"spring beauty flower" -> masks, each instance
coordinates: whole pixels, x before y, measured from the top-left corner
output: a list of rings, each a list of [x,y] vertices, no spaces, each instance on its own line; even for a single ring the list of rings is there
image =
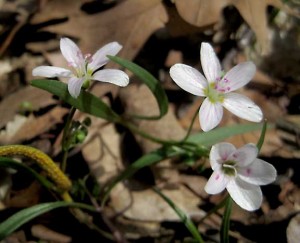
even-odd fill
[[[240,94],[232,92],[246,85],[253,77],[256,71],[255,65],[251,62],[245,62],[237,65],[224,75],[221,69],[220,63],[211,45],[207,43],[202,43],[200,54],[202,67],[205,77],[197,70],[190,66],[183,64],[176,64],[171,67],[170,71],[170,75],[177,85],[186,91],[197,96],[206,97],[201,105],[199,115],[200,125],[203,131],[208,131],[216,127],[221,121],[223,114],[223,107],[239,117],[254,122],[259,122],[262,120],[263,116],[261,109],[248,98]]]
[[[98,70],[103,66],[108,63],[109,59],[108,59],[107,55],[111,55],[114,56],[121,50],[122,46],[116,42],[112,42],[107,44],[101,48],[92,56],[91,54],[83,55],[79,48],[71,39],[67,38],[61,38],[60,43],[60,49],[65,59],[67,60],[68,64],[72,69],[72,71],[64,68],[51,66],[40,66],[33,69],[32,74],[34,76],[41,76],[49,78],[58,77],[69,78],[68,83],[68,91],[72,97],[77,98],[79,95],[82,87],[84,88],[88,88],[90,84],[91,80],[106,82],[112,83],[119,86],[124,86],[128,85],[129,81],[128,75],[124,72],[120,70],[112,69],[106,69]]]
[[[204,189],[209,194],[217,194],[221,192],[226,188],[232,199],[242,208],[249,211],[254,211],[260,207],[263,199],[260,185],[265,185],[273,182],[276,178],[277,173],[275,168],[270,164],[262,160],[257,158],[258,150],[254,144],[247,144],[237,150],[233,144],[223,142],[213,146],[210,152],[210,162],[213,172]]]

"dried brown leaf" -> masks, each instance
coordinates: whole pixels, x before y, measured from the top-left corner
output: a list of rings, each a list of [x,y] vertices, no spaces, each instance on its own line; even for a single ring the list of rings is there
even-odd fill
[[[91,52],[95,51],[105,44],[112,41],[119,41],[124,47],[119,55],[128,59],[133,59],[142,46],[152,33],[158,29],[164,26],[168,19],[166,12],[160,0],[136,0],[124,1],[112,8],[97,14],[89,15],[80,10],[82,1],[78,0],[68,0],[66,1],[54,0],[49,2],[32,18],[32,23],[40,23],[48,21],[52,19],[67,18],[69,20],[61,24],[49,26],[44,29],[62,35],[80,39],[79,44],[84,52]]]
[[[14,118],[15,115],[20,111],[20,107],[23,102],[27,102],[31,104],[34,111],[52,104],[56,103],[54,99],[52,98],[52,94],[49,93],[40,89],[35,88],[35,87],[28,86],[26,87],[21,89],[14,93],[13,93],[3,100],[1,101],[0,106],[0,115],[1,113],[0,122],[0,128],[1,128]]]
[[[175,4],[177,8],[179,13],[188,23],[201,27],[212,25],[216,24],[220,19],[221,14],[223,9],[227,6],[232,5],[236,7],[244,19],[249,25],[256,35],[257,40],[260,45],[263,54],[267,54],[270,50],[270,46],[268,34],[269,33],[267,23],[267,7],[270,5],[293,14],[295,13],[287,7],[279,0],[227,0],[223,1],[215,0],[208,1],[204,0],[175,0]]]

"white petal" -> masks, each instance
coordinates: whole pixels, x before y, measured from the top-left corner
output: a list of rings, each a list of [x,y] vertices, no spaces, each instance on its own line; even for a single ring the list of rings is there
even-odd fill
[[[95,71],[97,69],[105,65],[109,60],[107,56],[108,55],[115,56],[122,48],[122,46],[117,42],[112,42],[107,44],[101,48],[92,56],[92,59],[91,63],[88,64],[88,68],[89,68]]]
[[[249,166],[245,168],[238,168],[238,176],[243,180],[249,183],[257,185],[265,185],[273,182],[276,178],[277,174],[276,170],[273,165],[270,164],[264,161],[259,159],[255,159],[253,163]]]
[[[80,49],[79,48],[71,39],[67,38],[61,38],[60,43],[60,49],[63,55],[67,61],[70,66],[77,67],[77,68],[81,67],[84,63],[84,58]]]
[[[127,86],[129,82],[129,78],[127,74],[124,72],[120,70],[112,69],[103,69],[105,70],[101,70],[95,73],[94,74],[92,78],[95,80],[105,82],[111,83],[122,87]]]
[[[208,81],[209,82],[214,82],[219,78],[221,77],[221,66],[219,60],[214,51],[212,47],[209,43],[202,43],[201,46],[200,55],[202,68],[206,78]]]
[[[230,70],[226,74],[220,82],[222,83],[222,87],[224,88],[225,92],[228,92],[236,90],[244,86],[254,77],[256,70],[256,69],[255,65],[251,62],[246,62],[239,64],[234,67]]]
[[[71,77],[72,73],[70,70],[58,67],[48,66],[39,66],[35,68],[34,68],[32,72],[32,75],[35,76],[40,76],[49,78],[56,77]]]
[[[183,89],[184,90],[192,94],[199,96],[205,96],[203,91],[207,86],[208,84],[206,80],[200,72],[194,68],[184,64],[174,64],[170,69],[170,75],[177,85]]]
[[[226,188],[228,191],[232,199],[241,207],[246,210],[251,211],[257,210],[261,205],[262,201],[262,192],[259,186],[250,184],[246,182],[243,181],[237,177],[235,180],[230,180]]]
[[[200,125],[203,131],[208,131],[216,127],[220,122],[222,118],[223,114],[223,109],[221,104],[219,103],[211,103],[209,100],[209,98],[206,98],[201,105],[199,113]]]
[[[211,166],[214,171],[217,166],[217,169],[220,165],[220,163],[227,161],[229,156],[235,151],[236,151],[236,149],[234,145],[230,143],[222,142],[223,143],[219,143],[212,146],[209,157]]]
[[[263,115],[263,114],[260,108],[251,100],[245,96],[235,93],[228,93],[226,94],[225,95],[223,105],[224,107],[235,115],[243,119],[254,122],[258,122],[262,121]]]
[[[84,79],[82,78],[73,77],[69,79],[68,84],[68,90],[70,94],[72,97],[77,98],[79,96]]]
[[[258,154],[258,149],[256,146],[256,145],[249,143],[238,149],[233,153],[230,155],[229,160],[236,161],[238,167],[246,167],[250,165],[256,158]]]
[[[224,190],[230,179],[231,178],[226,176],[219,170],[215,171],[214,171],[208,181],[204,188],[205,191],[209,194],[216,194],[221,192]]]

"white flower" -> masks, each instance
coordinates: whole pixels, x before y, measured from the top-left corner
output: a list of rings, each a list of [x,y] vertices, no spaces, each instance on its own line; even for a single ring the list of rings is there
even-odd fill
[[[270,164],[262,160],[257,158],[258,150],[254,144],[247,144],[237,150],[231,143],[220,143],[213,146],[210,152],[210,162],[213,172],[204,189],[208,194],[216,194],[221,192],[226,188],[232,198],[238,205],[246,210],[251,211],[258,209],[261,205],[262,201],[262,193],[260,185],[265,185],[273,182],[276,178],[277,173],[275,168]]]
[[[71,95],[76,99],[79,95],[82,87],[86,88],[90,86],[90,81],[93,80],[112,83],[121,86],[125,86],[129,83],[129,78],[127,74],[120,70],[111,69],[97,70],[109,62],[107,55],[115,55],[121,50],[122,46],[116,42],[112,42],[106,45],[100,49],[92,56],[88,54],[84,56],[79,48],[73,41],[68,38],[61,38],[60,43],[60,48],[62,53],[64,57],[67,61],[69,66],[73,68],[73,72],[70,70],[63,68],[51,66],[40,66],[33,69],[32,74],[34,76],[41,76],[49,78],[58,77],[69,78],[68,83],[68,90]]]
[[[222,106],[224,107],[237,116],[244,119],[255,122],[259,122],[262,120],[263,116],[261,109],[248,98],[240,94],[230,92],[234,91],[247,84],[253,77],[256,71],[255,65],[251,62],[246,62],[239,64],[231,69],[227,74],[223,75],[219,61],[212,47],[207,43],[202,43],[200,54],[202,67],[205,77],[200,72],[194,68],[184,64],[176,64],[171,67],[170,74],[175,83],[186,91],[197,96],[207,97],[203,102],[201,106],[199,116],[201,128],[205,131],[209,131],[219,124],[223,115],[223,110]]]

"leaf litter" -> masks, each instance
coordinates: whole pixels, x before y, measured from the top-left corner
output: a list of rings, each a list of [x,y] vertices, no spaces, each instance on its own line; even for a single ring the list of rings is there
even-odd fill
[[[248,1],[244,0],[219,2],[215,1],[206,2],[202,0],[177,0],[167,4],[161,1],[143,1],[135,0],[115,1],[105,10],[92,14],[82,11],[82,5],[93,1],[52,1],[39,1],[38,9],[29,20],[29,25],[37,27],[37,36],[43,33],[51,33],[53,37],[46,41],[30,42],[26,43],[24,53],[29,52],[43,55],[43,62],[56,66],[67,65],[58,51],[58,36],[67,36],[75,39],[84,52],[93,52],[103,45],[111,41],[118,40],[123,46],[121,57],[146,63],[143,56],[153,36],[164,46],[169,43],[168,52],[176,51],[178,55],[173,56],[156,70],[170,98],[169,112],[162,120],[154,121],[132,120],[139,128],[163,139],[180,139],[184,137],[192,117],[203,100],[187,98],[174,85],[168,86],[168,67],[179,60],[183,63],[191,62],[200,67],[198,58],[200,42],[195,44],[198,40],[213,41],[214,35],[220,30],[217,24],[223,20],[222,11],[231,5],[235,6],[243,20],[241,26],[249,30],[253,31],[257,40],[254,46],[259,45],[263,54],[274,53],[269,34],[271,26],[266,6],[276,7],[279,12],[296,15],[296,11],[288,8],[279,1]],[[143,239],[143,237],[172,237],[177,230],[165,226],[164,222],[178,222],[178,218],[163,200],[150,189],[155,184],[197,223],[205,215],[207,204],[214,205],[222,200],[222,195],[209,197],[201,189],[205,185],[207,177],[198,175],[192,166],[179,166],[177,161],[165,160],[129,180],[119,183],[110,194],[110,201],[103,211],[116,220],[115,222],[129,239]],[[264,229],[272,229],[272,224],[276,221],[280,223],[290,218],[290,222],[281,233],[291,242],[297,242],[296,218],[291,215],[299,210],[299,185],[296,179],[299,169],[294,163],[299,157],[298,136],[296,131],[286,131],[276,126],[266,132],[266,140],[260,155],[269,159],[278,167],[280,174],[279,179],[273,188],[279,195],[272,195],[272,188],[266,188],[266,193],[260,214],[254,214],[242,211],[235,206],[232,217],[237,229],[232,234],[234,238],[250,242],[254,226]],[[67,111],[56,99],[47,93],[29,86],[21,87],[25,80],[17,80],[15,87],[5,94],[0,103],[1,144],[22,143],[34,143],[43,133],[56,132],[55,128],[61,124]],[[85,176],[91,174],[100,187],[108,183],[132,162],[131,154],[146,154],[160,146],[135,134],[129,141],[135,141],[131,151],[124,152],[124,142],[128,132],[102,120],[92,118],[92,122],[87,139],[83,145],[71,152],[72,163],[78,162],[78,155],[88,166]],[[239,39],[235,39],[236,44],[228,48],[225,44],[234,40],[230,39],[220,40],[215,45],[221,56],[234,50],[227,58],[229,63],[223,58],[224,64],[228,69],[241,60],[257,56],[258,72],[251,84],[241,91],[253,99],[264,111],[268,122],[276,125],[280,117],[287,118],[287,105],[299,89],[299,84],[291,82],[287,92],[285,88],[286,76],[278,74],[270,75],[270,66],[259,67],[267,57],[261,57],[259,50],[249,51]],[[125,113],[131,113],[151,115],[158,113],[157,106],[149,91],[131,77],[133,84],[122,90],[109,85],[95,85],[90,91],[103,98],[113,107],[121,105]],[[227,139],[238,147],[247,142],[256,142],[259,137],[259,132],[252,132]],[[22,63],[14,70],[5,65],[10,62],[5,62],[3,68],[4,82],[8,83],[9,75],[19,69],[24,69],[26,84],[30,79],[30,67]],[[219,228],[221,220],[220,214],[216,214],[207,222],[208,226],[198,225],[202,233]],[[36,203],[41,199],[32,192],[39,194],[40,190],[34,190],[29,188],[29,192],[18,192],[29,197],[27,203]],[[22,102],[31,102],[33,114],[25,115],[19,114]],[[61,132],[58,132],[56,141],[51,140],[55,157],[60,155],[60,146]],[[226,113],[222,125],[242,123],[239,119],[233,117]],[[194,49],[194,54],[187,55],[184,46],[188,42]],[[195,122],[192,132],[199,132],[199,124]],[[87,115],[78,113],[75,118],[82,120]],[[297,120],[288,117],[291,124],[298,124]],[[288,146],[291,139],[296,145]],[[238,36],[235,30],[230,37]],[[43,109],[48,111],[43,114],[38,113]],[[153,63],[147,63],[149,67],[153,69]],[[298,75],[293,72],[293,80]],[[180,36],[180,30],[186,34]],[[109,66],[116,65],[111,62]],[[183,43],[178,46],[178,41]]]

